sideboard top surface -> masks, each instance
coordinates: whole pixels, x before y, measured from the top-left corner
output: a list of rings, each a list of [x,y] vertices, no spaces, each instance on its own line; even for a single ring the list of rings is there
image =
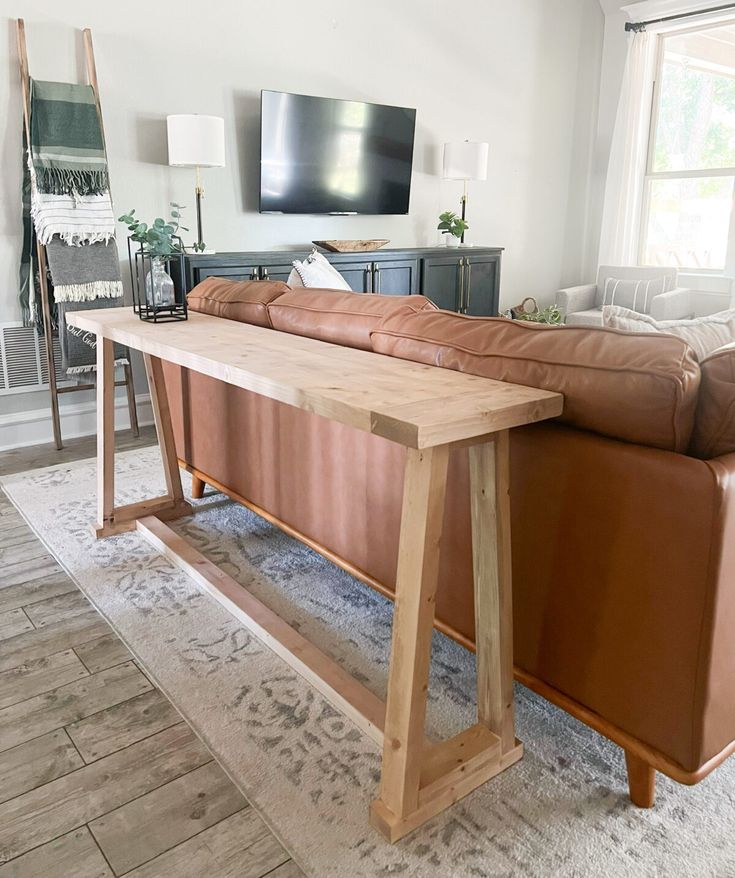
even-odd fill
[[[190,313],[188,321],[155,325],[140,320],[129,307],[68,313],[67,322],[75,327],[256,393],[388,439],[408,447],[423,448],[467,439],[560,415],[564,400],[559,394],[413,362],[198,313]]]
[[[455,248],[443,246],[431,247],[396,248],[382,248],[372,251],[329,252],[317,247],[319,252],[330,260],[354,260],[370,262],[387,257],[394,258],[444,256],[465,256],[503,253],[503,248],[477,245],[465,245]],[[236,263],[249,262],[266,259],[271,262],[281,259],[288,262],[297,259],[303,259],[314,249],[313,245],[306,244],[302,247],[291,247],[282,250],[224,251],[209,254],[185,253],[186,260],[201,265],[216,265],[231,261]]]

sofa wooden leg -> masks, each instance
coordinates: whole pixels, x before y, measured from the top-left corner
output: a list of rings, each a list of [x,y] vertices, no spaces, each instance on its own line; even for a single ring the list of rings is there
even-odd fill
[[[200,499],[203,497],[206,484],[204,481],[195,475],[192,475],[192,482],[191,493],[192,499]]]
[[[625,755],[628,778],[630,799],[637,806],[643,808],[652,808],[655,801],[655,786],[656,782],[655,769],[641,758],[626,750]]]

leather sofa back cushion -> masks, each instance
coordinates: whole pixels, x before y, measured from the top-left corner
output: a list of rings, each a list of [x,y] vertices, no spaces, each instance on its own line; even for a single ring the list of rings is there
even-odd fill
[[[405,296],[373,295],[309,288],[289,292],[267,306],[272,327],[277,330],[371,351],[370,332],[385,318],[399,310],[411,314],[428,310],[435,312],[437,307],[427,298],[417,295]]]
[[[735,451],[735,344],[730,344],[712,353],[701,362],[702,379],[690,452],[697,457],[709,459]]]
[[[290,288],[284,283],[279,281],[237,281],[216,277],[210,277],[200,283],[191,290],[187,297],[188,306],[191,310],[241,322],[267,327],[271,326],[267,311],[267,304],[288,292]]]
[[[692,432],[701,372],[692,351],[682,339],[588,327],[552,327],[498,318],[470,318],[443,311],[417,314],[402,311],[386,318],[371,336],[374,351],[510,382],[561,392],[566,399],[561,420],[574,426],[633,443],[677,451],[686,451]]]

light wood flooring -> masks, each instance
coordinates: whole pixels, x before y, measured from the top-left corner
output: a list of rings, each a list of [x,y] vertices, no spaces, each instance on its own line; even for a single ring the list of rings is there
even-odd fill
[[[302,872],[167,699],[148,678],[116,635],[36,538],[4,494],[0,490],[0,878],[264,878],[297,878]],[[49,445],[0,454],[0,475],[94,455],[94,439],[71,440],[60,453]],[[155,439],[151,428],[143,428],[140,439],[120,433],[118,448],[144,447]]]

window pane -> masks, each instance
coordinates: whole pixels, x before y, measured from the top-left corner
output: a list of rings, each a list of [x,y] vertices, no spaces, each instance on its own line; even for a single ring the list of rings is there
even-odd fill
[[[652,170],[659,172],[735,167],[735,24],[664,38],[664,58],[660,90],[660,103]]]
[[[720,270],[725,269],[730,219],[733,207],[733,177],[701,177],[697,178],[651,181],[650,200],[644,259],[645,264]]]

